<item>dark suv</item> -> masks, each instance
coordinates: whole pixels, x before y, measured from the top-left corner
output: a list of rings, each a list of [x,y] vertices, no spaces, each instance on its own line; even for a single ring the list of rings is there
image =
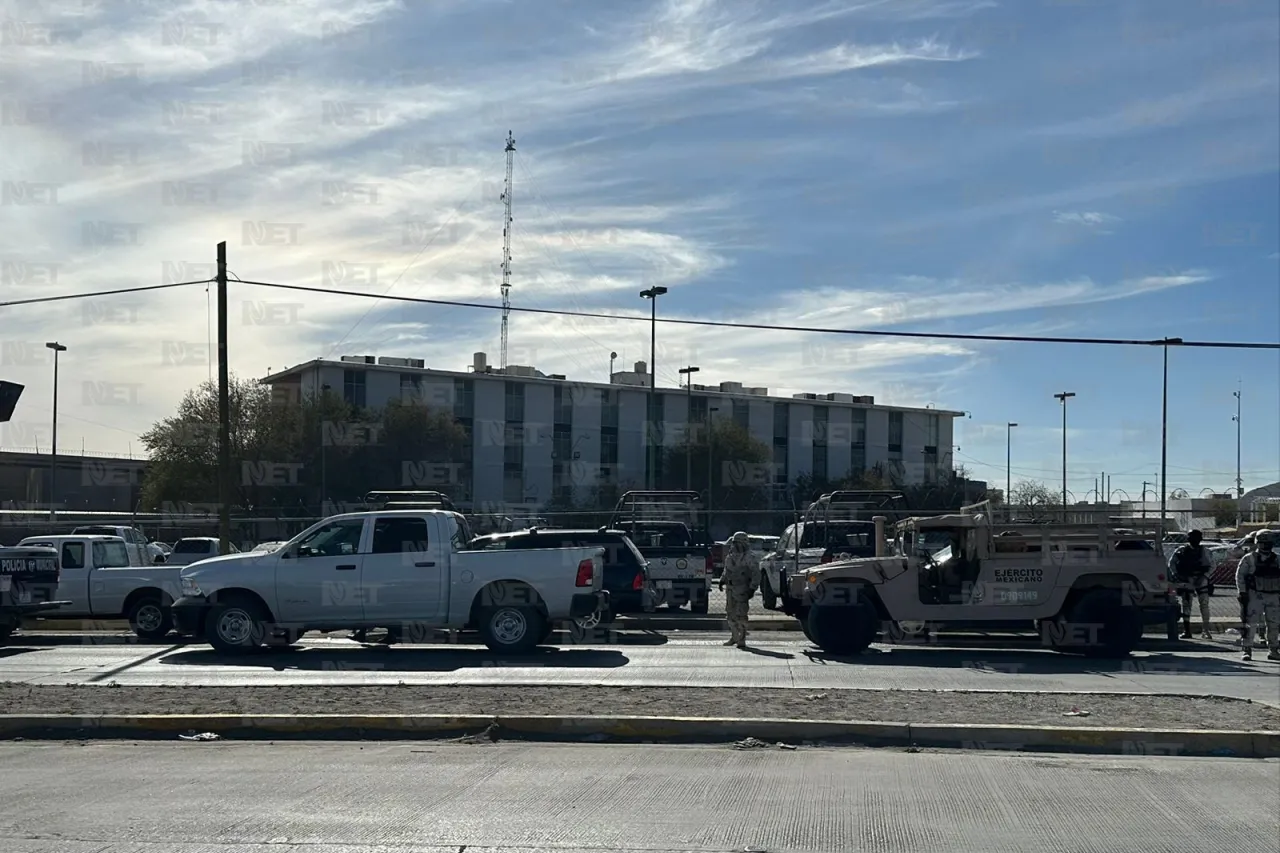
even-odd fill
[[[474,538],[469,546],[470,550],[529,549],[596,546],[604,548],[603,587],[609,593],[609,611],[601,615],[601,622],[611,621],[619,613],[631,613],[653,610],[653,591],[645,560],[630,538],[624,532],[613,530],[531,530],[495,534]]]

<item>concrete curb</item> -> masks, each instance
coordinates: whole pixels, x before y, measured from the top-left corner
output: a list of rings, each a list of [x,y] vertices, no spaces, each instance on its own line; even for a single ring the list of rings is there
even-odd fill
[[[194,731],[248,739],[421,739],[491,732],[499,739],[539,739],[557,741],[625,741],[648,740],[700,743],[733,742],[749,737],[795,745],[816,742],[884,746],[1134,755],[1214,756],[1248,758],[1280,758],[1280,732],[1078,728],[1001,725],[915,724],[886,722],[618,716],[586,717],[538,716],[336,715],[0,715],[0,737],[46,739],[89,738],[148,738]]]

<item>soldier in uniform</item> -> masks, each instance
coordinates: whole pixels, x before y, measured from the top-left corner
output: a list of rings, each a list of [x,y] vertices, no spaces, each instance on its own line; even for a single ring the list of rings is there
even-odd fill
[[[724,568],[719,583],[719,588],[726,592],[726,613],[732,636],[724,645],[735,645],[741,649],[746,648],[748,625],[749,602],[760,584],[760,568],[758,558],[750,551],[748,534],[739,530],[729,540],[729,549],[724,559]]]
[[[1280,557],[1275,550],[1275,532],[1263,529],[1255,535],[1255,550],[1243,557],[1237,568],[1236,583],[1243,622],[1243,660],[1251,660],[1255,627],[1260,618],[1265,621],[1267,644],[1269,648],[1268,660],[1280,661]]]
[[[1192,638],[1191,619],[1191,600],[1193,595],[1197,598],[1202,622],[1202,639],[1211,639],[1210,620],[1209,574],[1213,568],[1202,543],[1202,533],[1198,530],[1191,530],[1188,535],[1188,541],[1175,550],[1169,561],[1169,573],[1174,580],[1181,603],[1181,611],[1184,628],[1181,639]]]

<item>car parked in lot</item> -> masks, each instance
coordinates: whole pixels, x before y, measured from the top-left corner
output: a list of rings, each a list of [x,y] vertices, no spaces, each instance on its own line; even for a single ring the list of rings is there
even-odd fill
[[[603,587],[609,594],[608,608],[576,621],[580,627],[591,628],[602,622],[610,622],[618,614],[654,610],[654,586],[648,575],[646,560],[624,532],[613,530],[583,530],[563,529],[542,530],[536,529],[478,537],[470,545],[471,550],[519,550],[580,547],[600,547],[604,549],[603,568]]]
[[[465,517],[448,510],[393,510],[336,515],[309,527],[278,551],[234,554],[207,559],[180,570],[182,596],[172,608],[180,632],[204,636],[217,651],[243,654],[275,642],[291,643],[307,630],[366,630],[400,625],[411,635],[418,631],[477,629],[491,650],[526,654],[549,638],[556,622],[585,618],[608,605],[608,593],[603,590],[603,548],[595,547],[483,551],[467,550],[473,538]]]
[[[180,566],[187,565],[209,558],[222,555],[219,546],[220,541],[218,537],[187,537],[177,541],[167,559],[167,564]],[[232,543],[228,543],[229,550],[225,553],[240,553],[240,549]]]

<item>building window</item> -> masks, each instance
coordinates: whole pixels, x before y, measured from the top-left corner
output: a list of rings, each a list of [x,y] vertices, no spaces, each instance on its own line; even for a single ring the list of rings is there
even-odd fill
[[[789,403],[774,403],[774,422],[773,435],[776,444],[780,439],[784,444],[789,436]]]
[[[734,423],[745,430],[749,430],[750,416],[749,402],[740,400],[732,400],[732,416]]]
[[[470,422],[474,417],[474,380],[466,379],[454,379],[454,394],[453,401],[455,418],[461,421]]]
[[[774,478],[776,484],[784,486],[789,485],[789,430],[790,414],[789,403],[774,403],[773,414],[773,452],[772,459],[775,471]]]
[[[573,421],[573,395],[565,392],[563,386],[556,385],[554,389],[553,414],[553,422],[557,425],[571,425]]]
[[[524,420],[525,384],[517,382],[508,381],[504,383],[505,389],[504,393],[505,405],[505,421],[523,424]]]
[[[503,487],[503,501],[509,503],[522,503],[524,499],[524,492],[523,471],[518,471],[508,470],[504,472]]]
[[[858,476],[866,471],[866,431],[867,409],[852,409],[851,414],[851,456],[850,471],[853,476]]]
[[[689,403],[688,423],[692,424],[705,422],[709,413],[708,405],[708,401],[706,397],[690,397]]]
[[[401,400],[419,402],[421,399],[421,374],[406,374],[402,373],[400,376],[400,384]]]
[[[888,451],[891,457],[901,458],[903,439],[903,412],[890,412],[889,417],[888,440]]]
[[[509,423],[505,426],[504,437],[504,465],[505,469],[523,470],[523,455],[524,429],[522,425]]]
[[[556,424],[553,428],[553,469],[552,474],[553,488],[559,490],[571,470],[573,462],[573,442],[571,426],[563,424]]]
[[[601,429],[617,429],[619,425],[619,407],[616,393],[600,388],[601,402]]]
[[[824,479],[828,476],[827,463],[828,454],[827,439],[827,434],[829,411],[828,407],[816,405],[813,409],[812,432],[812,456],[811,467],[812,475],[816,478]]]
[[[347,404],[359,408],[366,407],[366,372],[362,370],[355,370],[345,369],[343,387],[344,399]]]
[[[619,440],[617,428],[602,428],[600,438],[600,455],[601,481],[613,482],[617,479],[607,472],[616,472],[618,468]]]
[[[824,479],[828,476],[828,447],[823,443],[822,445],[814,445],[813,449],[812,474],[815,478]]]

